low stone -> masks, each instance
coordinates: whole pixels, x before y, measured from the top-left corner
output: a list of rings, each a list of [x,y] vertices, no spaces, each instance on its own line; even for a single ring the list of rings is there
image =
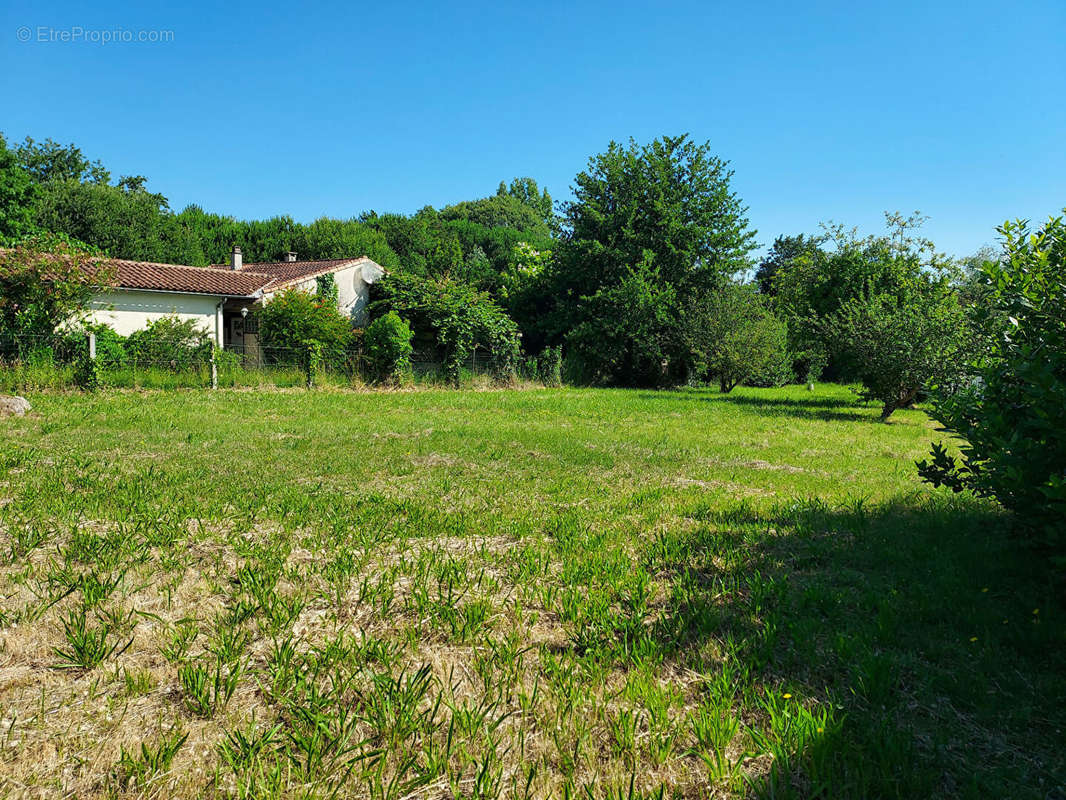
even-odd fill
[[[0,395],[0,417],[9,416],[22,416],[31,410],[30,403],[24,398],[20,396],[8,396]]]

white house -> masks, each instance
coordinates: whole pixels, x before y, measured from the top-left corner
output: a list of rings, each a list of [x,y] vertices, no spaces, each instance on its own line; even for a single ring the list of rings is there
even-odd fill
[[[295,253],[288,253],[285,261],[243,264],[241,249],[234,246],[230,264],[203,268],[189,266],[104,258],[99,263],[113,273],[109,288],[94,296],[88,316],[89,321],[107,324],[122,336],[144,328],[150,321],[166,316],[197,320],[219,346],[250,351],[258,348],[258,336],[246,316],[258,304],[269,302],[271,296],[284,289],[295,288],[315,291],[319,277],[332,274],[338,290],[338,307],[359,325],[365,317],[370,285],[380,279],[384,272],[382,267],[367,257],[309,261],[297,261]]]

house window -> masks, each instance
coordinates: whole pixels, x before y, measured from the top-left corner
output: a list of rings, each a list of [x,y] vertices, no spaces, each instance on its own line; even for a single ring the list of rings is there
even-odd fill
[[[249,334],[258,335],[259,332],[258,327],[258,318],[254,315],[250,315],[244,319],[244,334]]]

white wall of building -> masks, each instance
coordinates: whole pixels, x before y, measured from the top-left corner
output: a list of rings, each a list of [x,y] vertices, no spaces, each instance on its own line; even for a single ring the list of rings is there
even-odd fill
[[[126,336],[135,331],[144,329],[150,321],[169,316],[176,316],[181,320],[192,319],[217,342],[221,324],[220,297],[188,294],[126,290],[116,290],[94,296],[88,316],[89,321],[108,325],[121,335]]]

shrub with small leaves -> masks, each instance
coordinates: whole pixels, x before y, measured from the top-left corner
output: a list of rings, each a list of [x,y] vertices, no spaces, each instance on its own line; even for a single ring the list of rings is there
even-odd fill
[[[429,280],[406,274],[390,274],[373,286],[374,298],[370,312],[377,314],[395,311],[409,322],[416,334],[433,336],[436,340],[447,379],[457,383],[462,369],[476,349],[488,350],[493,372],[499,378],[513,377],[517,370],[520,351],[520,335],[516,324],[489,296],[462,282],[449,279]]]
[[[352,336],[351,321],[338,310],[336,303],[320,296],[296,289],[287,289],[277,294],[258,311],[258,317],[263,354],[268,363],[295,363],[306,353],[308,343],[314,341],[320,344],[325,365],[341,364],[347,356]]]
[[[413,348],[411,342],[413,335],[409,324],[394,311],[389,312],[375,320],[367,327],[363,339],[369,375],[373,380],[388,381],[400,381],[410,373]]]
[[[560,345],[545,348],[536,360],[537,378],[548,387],[559,387],[562,383],[562,349]]]
[[[969,310],[982,352],[968,364],[966,379],[936,394],[934,414],[945,426],[965,437],[960,460],[951,455],[942,447],[934,446],[932,460],[918,463],[920,474],[929,482],[994,498],[1011,511],[1032,540],[1049,548],[1066,564],[1066,422],[1066,220],[1058,216],[1033,233],[1024,222],[1006,223],[998,229],[1004,240],[1002,258],[985,263],[980,276],[981,298]]]
[[[133,363],[178,369],[209,363],[213,343],[208,334],[196,319],[181,319],[175,315],[160,318],[152,321],[143,329],[134,332],[126,339],[126,351]]]

